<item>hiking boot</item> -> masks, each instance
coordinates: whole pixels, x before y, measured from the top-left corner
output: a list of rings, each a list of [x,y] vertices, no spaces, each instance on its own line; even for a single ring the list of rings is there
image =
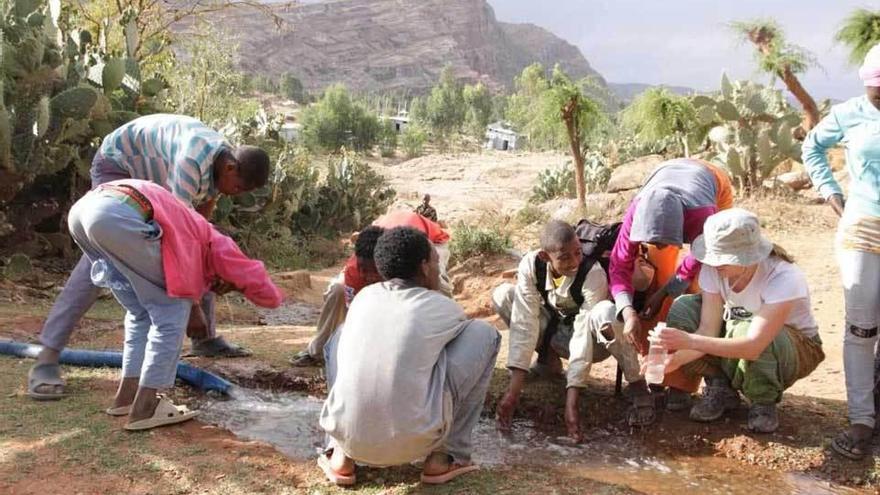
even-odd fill
[[[753,404],[750,408],[748,416],[748,426],[750,430],[759,433],[772,433],[777,430],[779,425],[776,404]]]
[[[314,357],[307,351],[301,351],[290,358],[289,363],[294,367],[319,367],[323,365],[323,360]]]
[[[728,410],[737,408],[741,403],[738,392],[731,388],[728,378],[714,378],[706,380],[706,385],[703,389],[701,397],[695,405],[691,408],[690,417],[693,421],[706,422],[713,421],[718,419]]]
[[[669,386],[666,393],[665,404],[666,410],[674,412],[684,410],[692,406],[693,400],[691,394],[685,391],[670,387]]]

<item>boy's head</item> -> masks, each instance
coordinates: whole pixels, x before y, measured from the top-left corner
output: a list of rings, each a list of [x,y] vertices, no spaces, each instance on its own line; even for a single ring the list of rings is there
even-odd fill
[[[378,272],[387,280],[397,278],[412,281],[417,285],[432,290],[437,290],[440,285],[439,257],[436,251],[424,233],[410,227],[397,227],[384,232],[376,243],[374,258]]]
[[[382,227],[374,226],[369,226],[362,230],[357,237],[354,248],[359,274],[367,285],[379,282],[383,280],[376,267],[374,259],[374,254],[376,245],[379,238],[385,231]]]
[[[238,195],[264,186],[268,181],[270,170],[270,160],[268,154],[260,148],[253,146],[241,146],[236,149],[234,153],[226,150],[220,152],[214,163],[214,178],[217,189],[222,193],[228,195]]]
[[[581,244],[572,225],[559,220],[550,220],[545,226],[540,238],[541,246],[538,257],[549,264],[552,272],[556,276],[576,276],[582,257]]]

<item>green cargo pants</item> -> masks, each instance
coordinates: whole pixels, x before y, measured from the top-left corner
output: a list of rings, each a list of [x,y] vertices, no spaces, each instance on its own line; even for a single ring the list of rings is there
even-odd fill
[[[819,337],[805,337],[802,332],[786,326],[756,360],[722,358],[707,355],[682,367],[682,371],[689,376],[717,377],[722,374],[730,380],[733,388],[740,391],[753,404],[771,404],[781,401],[783,391],[795,382],[811,373],[825,357]],[[694,334],[699,326],[702,301],[701,295],[684,295],[675,300],[667,317],[667,325]],[[746,337],[752,317],[725,320],[722,332],[725,338]]]

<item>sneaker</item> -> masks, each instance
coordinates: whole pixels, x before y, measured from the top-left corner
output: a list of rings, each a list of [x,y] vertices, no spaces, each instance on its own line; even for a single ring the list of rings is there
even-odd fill
[[[753,404],[750,408],[748,416],[748,426],[750,430],[759,433],[772,433],[778,429],[779,424],[776,404]]]
[[[706,379],[706,385],[703,389],[701,397],[695,405],[691,408],[690,417],[693,421],[706,422],[713,421],[718,419],[728,410],[737,408],[741,403],[738,393],[730,386],[730,382],[725,378]]]
[[[693,403],[693,399],[690,393],[671,387],[667,389],[665,403],[666,410],[673,412],[677,411],[681,411],[691,407]]]

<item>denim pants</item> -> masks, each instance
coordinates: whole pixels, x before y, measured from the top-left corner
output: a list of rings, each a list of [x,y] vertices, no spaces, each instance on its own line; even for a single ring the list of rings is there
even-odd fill
[[[491,380],[501,340],[501,336],[493,326],[481,320],[472,320],[460,334],[446,345],[447,369],[446,383],[444,393],[451,395],[453,407],[452,424],[444,443],[444,450],[457,462],[469,462],[473,451],[472,433],[479,420]],[[329,390],[335,379],[337,367],[345,363],[337,363],[336,350],[340,336],[344,331],[344,324],[336,330],[324,346],[325,369]],[[328,436],[328,450],[333,448],[333,441]]]
[[[130,289],[113,289],[114,296],[127,311],[124,322],[125,332],[122,373],[123,378],[139,377],[139,386],[160,389],[173,387],[179,357],[192,303],[189,299],[171,298],[166,293],[161,251],[161,228],[153,221],[145,222],[138,211],[114,197],[93,191],[76,203],[68,215],[70,233],[85,255],[86,277],[91,262],[102,258],[129,283]]]
[[[846,321],[843,352],[849,423],[865,425],[872,428],[875,426],[875,350],[878,341],[877,330],[880,325],[880,255],[856,250],[838,249],[838,258],[844,289]]]
[[[77,324],[95,303],[100,295],[101,289],[92,284],[89,275],[91,265],[86,257],[81,257],[49,312],[39,338],[41,345],[60,352],[66,347]],[[98,154],[93,161],[90,173],[93,188],[104,183],[131,177],[114,163]],[[216,334],[214,315],[214,293],[208,293],[202,301],[202,307],[208,323],[208,339],[214,338]]]

